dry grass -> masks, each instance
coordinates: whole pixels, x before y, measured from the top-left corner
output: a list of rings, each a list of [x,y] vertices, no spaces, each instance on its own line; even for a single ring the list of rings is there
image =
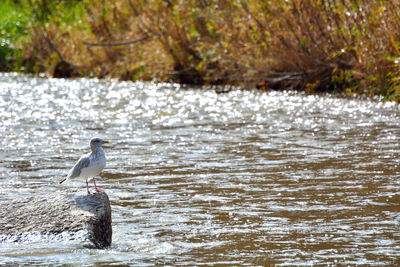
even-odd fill
[[[83,6],[81,20],[63,24],[63,16],[54,11],[46,23],[36,23],[26,48],[27,55],[36,57],[41,69],[51,70],[59,61],[69,62],[80,71],[75,74],[102,77],[116,77],[127,80],[172,80],[177,82],[201,84],[233,84],[264,89],[292,89],[312,91],[332,90],[371,95],[384,95],[388,99],[400,101],[400,3],[396,1],[312,0],[267,1],[259,0],[240,1],[230,0],[179,0],[175,1],[161,0],[146,1],[142,0],[96,1],[88,0],[78,4]],[[105,43],[132,40],[149,35],[146,40],[129,45],[113,46],[87,46],[82,42]]]

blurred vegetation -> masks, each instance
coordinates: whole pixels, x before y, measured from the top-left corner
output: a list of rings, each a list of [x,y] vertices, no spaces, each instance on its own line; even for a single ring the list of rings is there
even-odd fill
[[[392,0],[363,1],[359,0],[246,0],[79,0],[60,1],[46,0],[6,0],[0,3],[0,69],[5,70],[17,70],[37,72],[48,72],[57,77],[86,76],[99,77],[113,77],[125,80],[157,80],[196,84],[229,84],[264,90],[275,89],[292,89],[310,92],[331,91],[372,96],[379,95],[388,100],[400,101],[400,2]]]
[[[0,1],[0,71],[13,71],[13,66],[17,64],[15,61],[21,59],[22,54],[20,50],[16,49],[16,42],[22,38],[27,35],[27,27],[29,20],[29,14],[25,12],[29,9],[10,0]]]

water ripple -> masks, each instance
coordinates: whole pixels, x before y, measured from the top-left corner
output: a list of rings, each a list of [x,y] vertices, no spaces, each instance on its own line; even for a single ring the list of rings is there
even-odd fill
[[[95,264],[170,265],[240,265],[263,266],[272,264],[291,265],[333,264],[348,265],[362,264],[397,265],[400,254],[398,243],[400,232],[399,181],[399,127],[400,109],[398,104],[324,95],[311,95],[295,92],[264,92],[235,90],[226,94],[217,94],[212,90],[157,83],[104,81],[93,79],[51,79],[10,73],[0,75],[0,201],[51,191],[64,190],[56,181],[66,174],[77,158],[88,150],[88,140],[93,136],[102,136],[113,141],[106,149],[108,163],[98,182],[109,193],[113,211],[113,247],[108,250],[90,250],[68,244],[61,247],[38,242],[28,245],[0,245],[0,264],[75,265]],[[84,184],[78,181],[65,185],[80,188],[85,193]]]

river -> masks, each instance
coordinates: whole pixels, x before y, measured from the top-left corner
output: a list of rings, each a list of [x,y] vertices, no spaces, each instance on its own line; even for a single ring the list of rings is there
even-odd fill
[[[96,183],[109,194],[113,215],[113,244],[110,249],[100,250],[56,244],[42,240],[26,244],[0,243],[0,265],[112,265],[151,266],[158,265],[181,266],[217,266],[316,265],[354,265],[359,264],[400,265],[400,214],[399,173],[400,105],[393,103],[326,95],[308,95],[300,92],[276,91],[268,92],[237,90],[222,94],[203,88],[192,88],[175,84],[107,81],[92,79],[53,79],[3,72],[0,76],[0,201],[64,190],[68,187],[80,189],[85,194],[85,183],[80,181],[59,185],[58,181],[65,176],[78,158],[88,151],[90,137],[98,136],[112,141],[106,148],[107,164]]]

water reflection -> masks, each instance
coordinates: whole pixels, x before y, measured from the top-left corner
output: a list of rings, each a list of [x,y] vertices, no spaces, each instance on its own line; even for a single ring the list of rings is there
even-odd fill
[[[98,183],[111,197],[113,212],[113,247],[109,250],[88,250],[66,245],[62,247],[39,243],[32,245],[0,245],[0,263],[67,264],[110,264],[227,265],[310,264],[396,264],[400,255],[398,222],[400,218],[399,196],[399,108],[398,104],[287,92],[233,91],[227,94],[217,94],[211,90],[184,88],[174,84],[133,83],[84,79],[71,80],[36,78],[12,74],[0,74],[0,155],[0,200],[9,199],[63,189],[57,182],[87,148],[89,137],[101,135],[113,142],[106,149],[108,163]],[[85,189],[82,182],[72,182],[69,186]]]

